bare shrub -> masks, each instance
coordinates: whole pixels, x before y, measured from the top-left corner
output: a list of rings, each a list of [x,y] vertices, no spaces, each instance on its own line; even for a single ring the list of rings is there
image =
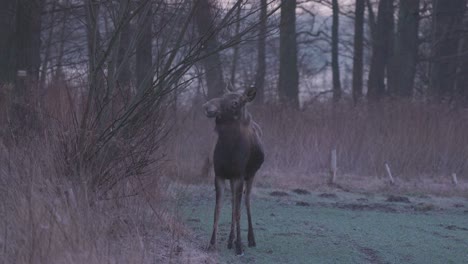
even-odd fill
[[[6,111],[0,139],[0,227],[0,261],[6,263],[104,263],[121,262],[125,263],[186,262],[195,257],[205,260],[207,256],[186,241],[188,232],[176,218],[173,207],[173,194],[165,191],[167,183],[161,179],[166,170],[162,159],[164,151],[159,148],[171,124],[164,111],[169,103],[163,101],[155,107],[148,107],[138,115],[130,117],[127,126],[118,131],[107,131],[112,137],[107,140],[99,137],[95,131],[88,130],[84,142],[85,150],[99,150],[98,155],[90,151],[85,155],[79,152],[77,139],[80,131],[77,127],[80,112],[78,95],[70,93],[71,87],[66,83],[50,85],[43,95],[40,103],[29,106],[28,111],[35,112],[40,129],[32,129],[26,121],[20,119],[24,133],[16,134],[10,127],[10,117]],[[182,252],[177,251],[179,247],[185,248]],[[87,146],[104,142],[107,144]]]
[[[44,136],[38,137],[13,145],[2,138],[0,142],[0,216],[0,260],[4,263],[152,263],[166,263],[170,262],[187,263],[197,258],[208,263],[213,263],[206,255],[189,243],[187,239],[188,231],[177,221],[171,205],[171,194],[163,191],[161,186],[153,180],[159,172],[151,168],[152,178],[133,178],[117,190],[127,196],[94,198],[85,181],[76,181],[64,176],[69,170],[70,165],[65,157],[63,147],[70,144],[65,132],[57,126],[52,126],[51,122]]]

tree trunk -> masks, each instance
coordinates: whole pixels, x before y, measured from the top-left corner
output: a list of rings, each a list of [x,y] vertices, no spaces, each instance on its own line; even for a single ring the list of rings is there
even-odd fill
[[[379,4],[377,22],[375,30],[374,38],[372,42],[372,55],[369,75],[367,96],[370,101],[380,99],[384,96],[386,91],[385,86],[385,75],[387,68],[388,70],[389,58],[391,53],[393,29],[393,0],[380,0]]]
[[[371,0],[366,0],[366,2],[368,13],[368,20],[369,28],[371,36],[371,43],[375,38],[376,30],[376,26],[377,22],[376,21],[375,14]]]
[[[235,89],[236,71],[239,54],[240,43],[238,43],[238,44],[234,46],[233,56],[231,72],[230,84],[233,89]],[[237,8],[236,21],[235,35],[236,37],[239,33],[240,27],[241,20],[240,22],[241,17],[241,13],[242,9],[240,4]]]
[[[16,31],[14,37],[14,45],[16,53],[9,51],[8,52],[13,54],[16,61],[16,68],[14,62],[10,67],[14,69],[14,74],[16,74],[15,88],[13,94],[14,98],[11,109],[14,133],[25,133],[24,124],[31,128],[38,128],[37,117],[35,113],[32,109],[37,102],[32,89],[33,84],[37,84],[40,66],[41,28],[41,22],[42,0],[37,0],[29,1],[23,0],[17,2],[16,17]]]
[[[388,82],[389,90],[393,91],[394,95],[401,97],[411,97],[413,93],[413,88],[418,56],[418,40],[419,18],[419,0],[400,0],[400,4],[397,30],[393,55],[391,61],[391,66],[388,75]]]
[[[465,34],[459,42],[458,49],[458,63],[457,67],[456,76],[455,91],[458,105],[464,107],[468,107],[468,35]],[[464,18],[463,27],[465,33],[468,28],[468,18],[465,14],[465,20]]]
[[[15,64],[16,62],[14,56],[15,53],[14,36],[16,29],[16,9],[17,7],[16,0],[4,0],[0,2],[0,68],[0,83],[10,83],[14,81],[15,73]]]
[[[41,22],[42,0],[22,0],[18,2],[17,17],[17,28],[16,43],[15,43],[17,50],[16,56],[17,62],[17,70],[26,70],[28,77],[28,81],[36,81],[38,80],[40,64],[41,30]]]
[[[130,22],[128,19],[130,12],[130,0],[120,0],[120,8],[119,12],[124,24],[121,30],[120,35],[117,66],[118,67],[117,76],[117,80],[120,87],[128,91],[131,80],[131,75],[129,63],[129,59],[131,52],[129,51],[130,47]]]
[[[294,107],[299,108],[299,100],[298,95],[299,91],[298,86],[299,85],[297,63],[297,54],[296,31],[296,15],[295,11],[296,7],[296,0],[281,0],[281,7],[280,30],[280,59],[279,74],[278,87],[280,99],[283,103],[291,103]]]
[[[55,82],[60,81],[64,78],[63,74],[62,67],[64,53],[65,43],[66,42],[65,38],[67,27],[67,23],[69,12],[68,13],[69,0],[67,0],[62,4],[67,8],[63,11],[61,19],[61,24],[59,36],[59,42],[58,53],[56,61],[56,68],[53,77],[53,81]]]
[[[332,3],[333,16],[332,31],[332,59],[331,66],[332,64],[333,85],[333,98],[334,102],[338,102],[340,100],[342,91],[341,90],[340,72],[339,65],[339,38],[338,34],[339,26],[339,9],[338,0],[333,0]]]
[[[264,88],[266,69],[266,46],[267,24],[267,0],[261,0],[260,5],[259,33],[258,40],[258,44],[257,67],[255,81],[255,85],[257,92],[257,97],[256,101],[261,105],[264,101]]]
[[[216,36],[214,25],[213,8],[210,0],[197,0],[195,10],[195,23],[196,21],[199,37],[203,46],[202,52],[209,53],[217,49],[219,45]],[[209,99],[222,95],[225,87],[225,84],[223,78],[223,73],[221,61],[219,53],[216,52],[204,59],[201,62],[205,71],[205,75],[207,88],[207,94]]]
[[[80,127],[82,133],[79,137],[79,144],[83,143],[84,133],[90,123],[90,114],[99,113],[103,106],[104,88],[104,79],[102,67],[99,63],[102,59],[102,55],[100,51],[100,46],[101,38],[99,28],[99,21],[98,17],[99,15],[100,3],[95,0],[88,0],[85,2],[86,20],[86,28],[88,51],[88,89]]]
[[[52,42],[54,34],[56,21],[55,20],[55,15],[57,14],[53,11],[49,18],[49,22],[48,26],[49,28],[47,36],[47,41],[46,41],[44,54],[41,67],[40,80],[40,89],[44,89],[46,82],[47,76],[47,72],[50,60],[50,55],[52,46]],[[57,4],[54,0],[50,9],[51,11],[55,10]]]
[[[354,46],[353,69],[353,76],[352,87],[353,99],[356,104],[361,100],[363,93],[363,56],[364,20],[365,3],[364,0],[356,0],[355,15],[354,41]]]
[[[449,1],[437,0],[433,0],[432,41],[432,46],[431,81],[431,93],[437,100],[452,99],[454,92],[455,76],[457,65],[455,58],[457,56],[458,44],[460,37],[460,28],[465,10],[466,0],[453,0]]]
[[[151,1],[144,0],[140,0],[140,5],[146,5],[141,12],[138,23],[139,27],[141,31],[136,48],[136,81],[138,90],[143,90],[150,89],[152,85],[152,15]]]

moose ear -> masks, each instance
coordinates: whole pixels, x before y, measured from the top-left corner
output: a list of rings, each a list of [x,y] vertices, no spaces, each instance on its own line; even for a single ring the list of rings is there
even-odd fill
[[[252,86],[248,88],[244,91],[244,97],[245,97],[247,102],[249,102],[253,101],[256,95],[256,91],[255,87]]]
[[[226,93],[234,92],[234,88],[233,90],[234,86],[233,88],[232,83],[227,83],[224,90],[225,90],[225,94]]]

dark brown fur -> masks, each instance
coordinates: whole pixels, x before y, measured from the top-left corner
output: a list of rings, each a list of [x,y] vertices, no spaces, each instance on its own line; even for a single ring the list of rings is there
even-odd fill
[[[222,206],[222,199],[225,180],[230,180],[232,195],[232,215],[231,230],[228,241],[228,248],[232,248],[235,239],[236,254],[241,255],[243,251],[241,242],[240,229],[241,202],[245,181],[245,201],[248,219],[248,244],[250,248],[256,245],[253,229],[250,206],[250,196],[254,177],[257,171],[261,166],[264,160],[264,153],[260,138],[261,134],[260,127],[252,119],[250,115],[245,108],[245,104],[253,100],[255,96],[255,89],[248,89],[245,93],[241,94],[235,93],[228,93],[219,98],[213,99],[204,104],[206,115],[211,118],[215,118],[218,140],[214,149],[213,160],[215,174],[216,204],[214,218],[213,232],[210,243],[210,248],[214,248],[216,243],[216,237],[220,211]]]

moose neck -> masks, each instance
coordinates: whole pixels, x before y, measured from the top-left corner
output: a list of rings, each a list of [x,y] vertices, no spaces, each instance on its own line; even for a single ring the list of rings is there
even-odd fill
[[[216,131],[220,137],[227,136],[232,136],[238,132],[244,127],[248,126],[250,123],[250,114],[245,109],[241,109],[241,110],[237,115],[227,116],[220,116],[216,118]]]

